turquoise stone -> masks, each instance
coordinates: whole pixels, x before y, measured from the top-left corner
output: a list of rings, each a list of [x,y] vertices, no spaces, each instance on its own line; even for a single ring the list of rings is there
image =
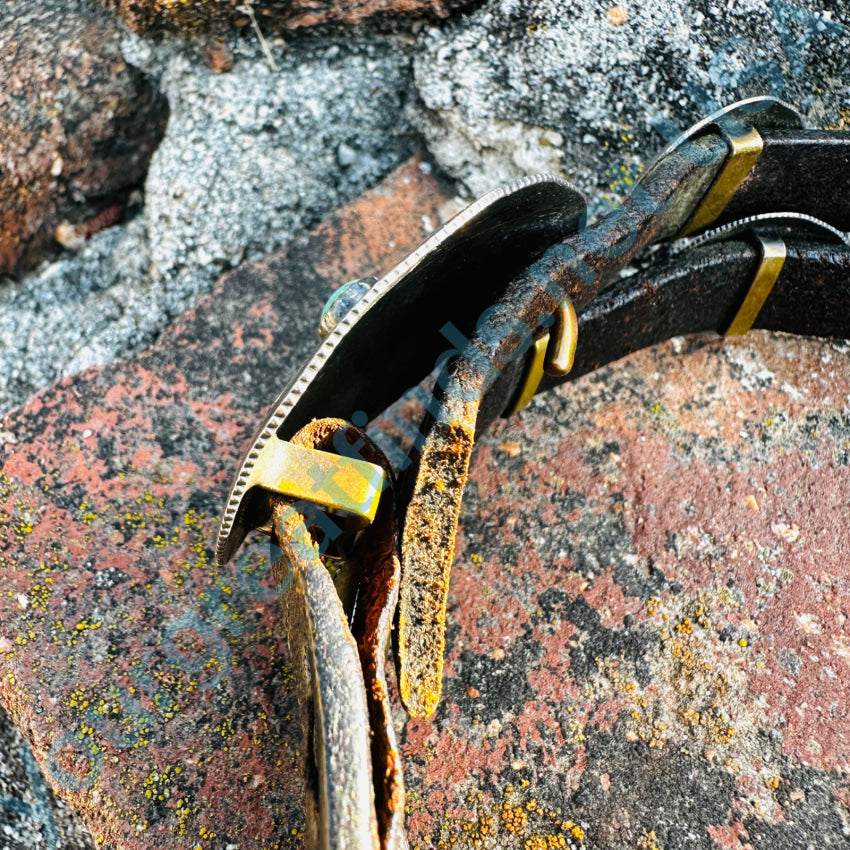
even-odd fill
[[[321,338],[325,338],[372,286],[376,280],[374,276],[349,281],[336,289],[327,301],[323,308],[320,321],[319,332]]]

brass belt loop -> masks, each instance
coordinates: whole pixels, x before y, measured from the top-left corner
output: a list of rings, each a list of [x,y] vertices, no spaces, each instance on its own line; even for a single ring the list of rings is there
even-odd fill
[[[746,177],[761,154],[764,146],[763,139],[755,128],[751,127],[748,131],[738,136],[727,136],[730,149],[726,161],[697,209],[679,235],[688,236],[709,226],[719,217]]]
[[[516,402],[507,415],[511,416],[525,408],[530,402],[536,392],[544,373],[558,377],[567,375],[572,369],[577,342],[578,325],[576,313],[572,300],[565,296],[554,315],[554,324],[552,329],[534,343],[534,351],[521,388],[516,398]]]
[[[761,252],[761,260],[749,290],[733,320],[725,332],[726,336],[743,335],[752,328],[782,269],[787,253],[784,241],[778,237],[756,233],[755,235],[760,244]]]
[[[516,401],[507,416],[512,416],[522,410],[529,404],[535,393],[544,373],[543,365],[548,347],[549,336],[548,331],[544,336],[535,341],[532,357],[526,372],[523,383],[516,398]]]

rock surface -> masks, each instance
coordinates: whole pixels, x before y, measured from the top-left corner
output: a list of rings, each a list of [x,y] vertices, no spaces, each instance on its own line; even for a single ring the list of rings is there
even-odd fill
[[[138,38],[127,41],[124,52],[156,74],[171,106],[169,129],[153,158],[146,184],[145,216],[153,272],[179,290],[191,272],[208,282],[221,271],[285,246],[294,235],[316,224],[323,216],[375,184],[412,152],[413,134],[401,115],[410,72],[393,39],[345,40],[339,38],[277,48],[276,70],[270,70],[252,43],[237,44],[236,60],[230,72],[221,75],[177,44],[158,52]]]
[[[409,721],[403,729],[411,847],[454,847],[727,850],[847,846],[850,742],[842,708],[850,697],[846,498],[850,481],[850,371],[847,344],[758,334],[736,340],[678,339],[633,356],[551,393],[483,437],[473,461],[451,584],[445,692],[434,721]],[[233,272],[143,355],[63,381],[3,421],[2,549],[0,693],[50,776],[107,848],[300,846],[300,789],[291,685],[275,594],[261,585],[263,548],[221,570],[210,560],[216,522],[234,466],[265,406],[307,352],[321,302],[336,280],[389,267],[448,198],[413,165],[289,252]]]
[[[233,39],[234,65],[229,73],[219,74],[208,65],[197,48],[170,41],[158,47],[131,37],[124,45],[128,59],[151,73],[168,97],[171,111],[166,134],[152,159],[145,186],[144,206],[130,223],[95,235],[77,255],[68,254],[25,280],[0,286],[0,370],[7,378],[0,386],[0,411],[7,410],[58,377],[129,354],[151,343],[169,322],[200,293],[208,291],[223,270],[282,247],[329,212],[372,185],[412,152],[412,135],[401,114],[410,71],[393,38],[303,44],[287,48],[275,46],[278,70],[271,72],[255,42]]]
[[[707,337],[673,341],[635,355],[537,400],[519,417],[499,425],[479,444],[464,505],[451,593],[446,695],[434,723],[408,722],[405,738],[412,847],[484,846],[735,850],[846,846],[849,839],[850,737],[842,707],[850,696],[847,493],[850,486],[850,366],[848,345],[760,334],[734,341]]]
[[[12,724],[4,723],[0,727],[0,820],[0,850],[88,850],[93,846],[90,835],[79,822],[78,818],[61,798],[56,797],[46,783],[24,738]]]
[[[222,569],[213,564],[211,547],[229,476],[266,403],[278,392],[282,378],[314,347],[321,306],[339,281],[366,271],[379,272],[414,248],[445,197],[436,181],[414,163],[325,225],[289,253],[235,271],[139,358],[84,373],[40,394],[19,413],[0,422],[3,451],[0,484],[0,700],[26,736],[47,777],[91,829],[96,846],[131,848],[255,848],[299,845],[302,790],[295,764],[300,740],[277,594],[262,581],[269,567],[267,545]]]
[[[546,169],[564,175],[597,199],[613,201],[624,192],[664,143],[652,121],[660,114],[683,130],[716,108],[746,96],[771,92],[788,100],[802,111],[808,126],[823,127],[849,114],[848,85],[850,58],[842,47],[850,32],[850,4],[819,1],[805,6],[809,12],[769,0],[732,0],[721,5],[705,0],[672,3],[638,0],[621,5],[605,2],[564,3],[559,0],[492,0],[473,13],[422,33],[414,62],[417,99],[411,113],[437,163],[476,196],[508,180]]]
[[[242,4],[234,0],[181,0],[180,4],[167,0],[99,0],[108,8],[115,10],[132,29],[139,32],[175,31],[192,34],[226,30],[235,27],[246,27],[256,22],[260,29],[273,32],[330,23],[355,24],[376,15],[426,16],[442,18],[469,4],[474,0],[358,0],[354,3],[337,0],[250,0]]]
[[[0,10],[0,179],[0,276],[25,270],[61,248],[56,236],[67,244],[121,220],[129,191],[143,180],[151,153],[162,135],[167,117],[167,104],[148,77],[127,63],[120,51],[121,30],[109,16],[78,2],[49,2],[34,4],[25,0],[11,0]]]

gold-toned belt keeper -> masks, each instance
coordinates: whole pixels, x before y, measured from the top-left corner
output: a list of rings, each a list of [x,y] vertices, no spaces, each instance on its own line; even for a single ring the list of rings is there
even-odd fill
[[[516,400],[508,415],[513,415],[526,407],[534,396],[544,373],[558,377],[566,375],[572,370],[577,342],[578,326],[576,312],[572,301],[567,295],[563,299],[554,315],[553,329],[535,341],[532,358],[527,368],[523,383],[517,395]]]
[[[729,152],[720,172],[717,176],[700,204],[679,235],[688,236],[708,227],[720,216],[760,156],[764,146],[763,139],[756,129],[753,127],[738,136],[727,135],[726,139],[730,148]]]
[[[255,486],[295,499],[308,501],[329,509],[344,511],[371,522],[374,518],[386,479],[386,472],[379,466],[365,461],[315,449],[302,447],[280,439],[273,434],[258,455],[243,486],[245,490]]]
[[[750,287],[735,317],[723,335],[730,336],[746,334],[753,326],[781,271],[787,255],[785,243],[781,238],[755,232],[754,234],[760,245],[761,259]]]

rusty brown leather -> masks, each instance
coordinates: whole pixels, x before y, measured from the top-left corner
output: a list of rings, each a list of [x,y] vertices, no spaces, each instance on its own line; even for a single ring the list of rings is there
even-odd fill
[[[453,386],[464,388],[462,393],[446,394],[438,386],[435,395],[437,405],[426,416],[421,429],[425,436],[412,493],[407,506],[402,542],[402,577],[396,634],[396,659],[401,699],[411,717],[428,717],[435,711],[441,694],[445,643],[445,617],[457,525],[472,452],[482,390],[482,374],[460,356],[449,363],[447,375]]]

